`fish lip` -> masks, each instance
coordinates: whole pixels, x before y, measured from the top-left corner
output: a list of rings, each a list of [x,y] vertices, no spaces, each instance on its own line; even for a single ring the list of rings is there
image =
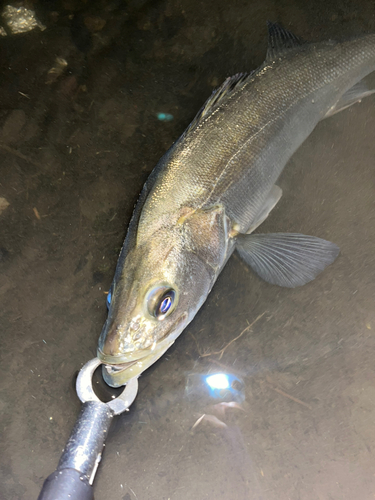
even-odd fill
[[[149,355],[149,352],[145,353],[143,357],[138,357],[135,359],[131,359],[126,353],[122,355],[113,355],[105,354],[98,346],[97,351],[97,356],[104,364],[109,365],[121,365],[125,364],[134,363],[145,357]],[[136,351],[129,352],[130,356]],[[138,354],[140,353],[139,351]]]
[[[164,342],[160,347],[153,350],[149,349],[142,352],[145,354],[134,359],[129,358],[126,354],[121,356],[113,356],[104,354],[98,347],[97,353],[97,357],[101,360],[104,365],[112,368],[114,372],[119,372],[124,370],[130,367],[139,362],[141,362],[148,358],[150,355],[154,355],[164,348]],[[170,344],[174,342],[172,341]]]
[[[102,364],[102,374],[105,382],[111,387],[119,387],[126,384],[131,378],[138,377],[148,368],[161,357],[168,348],[175,342],[173,340],[163,344],[160,349],[148,352],[149,354],[136,360],[120,364]]]
[[[139,361],[140,361],[145,358],[141,358],[138,360],[136,360],[119,364],[105,364],[104,367],[107,371],[110,376],[112,376],[122,372],[135,364]]]

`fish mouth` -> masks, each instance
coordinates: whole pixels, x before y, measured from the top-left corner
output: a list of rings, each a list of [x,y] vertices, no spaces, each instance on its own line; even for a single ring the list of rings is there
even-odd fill
[[[131,362],[127,362],[120,364],[116,365],[112,365],[108,364],[104,365],[109,375],[113,375],[121,372],[132,366],[138,362],[136,361],[129,361]]]
[[[109,360],[107,356],[98,349],[97,356],[103,362],[102,371],[103,378],[108,385],[115,388],[123,386],[132,378],[137,377],[144,371],[161,357],[164,353],[174,342],[174,339],[156,349],[149,354],[136,360],[126,361],[122,363],[114,363]],[[112,355],[110,358],[114,358]]]
[[[103,362],[102,370],[102,374],[105,381],[110,387],[116,388],[125,385],[131,378],[138,377],[164,354],[174,342],[186,326],[188,317],[187,313],[184,313],[173,325],[165,335],[158,345],[154,348],[134,351],[120,355],[110,355],[103,353],[99,346],[97,350],[97,357]]]

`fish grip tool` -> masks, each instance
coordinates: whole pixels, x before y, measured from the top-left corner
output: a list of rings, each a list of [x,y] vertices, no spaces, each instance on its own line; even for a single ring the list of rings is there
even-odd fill
[[[138,388],[138,378],[133,378],[128,382],[123,392],[116,398],[106,403],[102,402],[96,395],[92,386],[92,377],[96,369],[101,363],[98,358],[94,358],[83,366],[78,375],[76,383],[77,395],[83,404],[79,415],[61,456],[56,470],[47,477],[37,500],[93,500],[93,482],[100,462],[105,441],[114,416],[125,412],[133,402],[137,394]]]

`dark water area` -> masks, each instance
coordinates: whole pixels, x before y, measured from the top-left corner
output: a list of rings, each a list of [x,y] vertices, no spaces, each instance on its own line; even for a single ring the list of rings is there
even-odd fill
[[[106,297],[132,210],[145,180],[160,157],[184,130],[214,88],[230,75],[254,69],[264,60],[267,44],[266,20],[276,21],[307,40],[341,39],[375,30],[374,1],[232,1],[55,1],[27,2],[47,29],[0,37],[0,381],[0,420],[1,424],[0,499],[17,500],[36,498],[45,478],[54,470],[81,407],[73,386],[78,369],[96,354],[97,340],[106,317]],[[235,254],[229,261],[200,312],[167,353],[139,378],[139,395],[129,411],[114,421],[95,482],[95,499],[128,500],[178,499],[323,500],[373,499],[375,494],[375,372],[374,363],[375,341],[375,96],[320,123],[288,164],[279,182],[284,196],[262,227],[262,232],[303,232],[338,243],[342,251],[336,262],[310,284],[298,289],[282,289],[260,281]],[[206,375],[229,373],[237,382],[221,394],[206,389]],[[260,315],[252,328],[239,334]],[[236,405],[219,405],[234,400]]]

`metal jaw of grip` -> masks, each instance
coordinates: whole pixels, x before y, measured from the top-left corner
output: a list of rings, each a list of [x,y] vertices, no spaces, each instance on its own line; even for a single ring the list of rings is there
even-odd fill
[[[76,384],[77,394],[83,405],[79,416],[65,447],[56,470],[45,481],[38,500],[61,500],[65,499],[76,500],[93,500],[92,484],[101,458],[103,447],[114,415],[118,415],[127,410],[136,397],[138,389],[138,381],[136,377],[129,381],[121,395],[107,403],[101,402],[92,389],[92,375],[101,362],[97,357],[85,364],[79,373]]]

